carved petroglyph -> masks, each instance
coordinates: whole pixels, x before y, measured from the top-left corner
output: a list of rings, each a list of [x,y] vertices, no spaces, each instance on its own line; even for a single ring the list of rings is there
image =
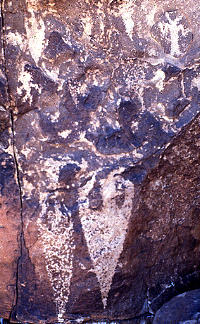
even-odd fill
[[[32,191],[36,191],[39,196],[39,204],[41,207],[40,216],[37,220],[37,224],[40,238],[42,244],[45,261],[46,270],[53,290],[55,303],[57,308],[58,318],[58,322],[60,323],[64,321],[65,308],[69,297],[71,280],[73,273],[73,263],[75,244],[73,236],[74,234],[72,217],[72,213],[65,202],[65,194],[59,190],[60,169],[69,165],[75,165],[84,172],[88,166],[86,161],[82,159],[81,163],[76,162],[68,156],[60,157],[56,156],[45,159],[40,159],[40,170],[34,171],[38,173],[39,182],[32,184],[28,178],[23,180],[22,189],[24,195],[28,197],[31,195]],[[32,170],[27,171],[28,176],[32,177]],[[70,185],[68,183],[65,189],[69,189]],[[75,186],[72,182],[71,187]]]
[[[129,1],[126,2],[122,4],[124,5],[121,6],[119,11],[120,15],[121,16],[127,33],[131,40],[133,40],[133,35],[132,37],[134,25],[134,21],[132,16],[134,9],[133,3]]]
[[[42,181],[38,186],[42,189],[39,192],[41,209],[40,216],[37,221],[38,228],[42,243],[45,260],[46,268],[52,287],[57,308],[59,323],[64,321],[63,317],[65,312],[65,306],[68,301],[70,290],[70,286],[73,270],[73,251],[75,247],[73,236],[73,223],[71,217],[71,212],[64,203],[63,198],[59,196],[59,192],[55,191],[58,187],[59,177],[59,170],[71,159],[64,159],[61,161],[57,161],[52,158],[50,158],[41,162],[41,173],[45,172],[47,176],[46,178],[45,185]],[[24,187],[25,185],[24,191],[28,192],[31,188],[28,182],[24,182]],[[46,187],[46,191],[44,191],[44,184]]]
[[[184,54],[192,40],[193,36],[188,26],[187,20],[175,10],[176,11],[168,11],[163,14],[158,22],[153,26],[151,31],[154,38],[163,46],[165,53],[169,54],[175,57],[179,57],[180,55]]]
[[[32,78],[31,74],[26,71],[25,72],[23,67],[22,67],[20,72],[19,70],[18,81],[20,82],[20,86],[18,87],[17,92],[19,95],[23,95],[22,101],[25,102],[28,100],[30,103],[30,104],[32,103],[31,88]],[[25,96],[24,93],[24,92],[26,92]]]
[[[36,17],[36,13],[34,11],[30,6],[29,8],[29,12],[31,16],[31,17],[25,19],[25,26],[27,37],[28,44],[30,53],[36,64],[37,64],[40,58],[44,47],[45,33],[45,26],[42,18],[40,18]]]
[[[21,69],[19,70],[18,77],[18,85],[17,92],[21,97],[23,102],[24,102],[28,101],[31,106],[33,100],[33,96],[31,92],[32,88],[36,89],[40,95],[41,93],[41,89],[39,85],[33,82],[33,79],[31,74],[29,71],[25,70],[24,65],[21,65]]]
[[[96,177],[94,173],[89,182],[84,187],[79,190],[79,200],[80,208],[79,213],[89,251],[93,264],[96,275],[98,279],[101,291],[103,304],[106,308],[108,294],[111,286],[112,280],[118,260],[122,251],[129,220],[131,215],[132,205],[132,199],[134,195],[134,186],[130,181],[126,181],[119,175],[123,170],[121,168],[112,172],[104,179],[100,180],[100,193],[102,197],[102,210],[91,209],[88,196],[94,185]],[[121,204],[118,203],[121,199]]]
[[[38,225],[41,237],[43,244],[44,252],[46,263],[46,269],[54,292],[55,302],[57,307],[58,315],[58,321],[60,322],[64,321],[63,316],[65,312],[65,306],[68,301],[68,299],[73,268],[73,252],[74,248],[73,233],[73,224],[70,218],[71,216],[70,211],[65,210],[68,212],[68,218],[65,214],[65,217],[60,210],[60,203],[56,201],[56,197],[52,195],[47,196],[47,197],[44,201],[41,199],[42,206],[42,210],[41,217],[46,218],[44,223],[42,218],[38,218]],[[49,210],[48,200],[52,199],[55,200],[55,204],[53,210]]]
[[[165,73],[161,70],[157,70],[152,80],[151,80],[154,84],[155,82],[156,89],[157,87],[159,91],[162,91],[164,88]]]
[[[197,91],[200,87],[198,71],[193,71],[193,67],[185,64],[184,58],[178,58],[187,51],[192,39],[192,34],[186,20],[179,12],[185,12],[177,6],[160,3],[163,1],[113,0],[83,1],[27,0],[21,19],[22,31],[19,26],[7,30],[6,38],[8,45],[15,46],[18,59],[8,58],[16,67],[17,78],[16,83],[17,91],[10,90],[16,99],[18,114],[15,120],[17,153],[20,173],[23,177],[21,191],[23,196],[25,233],[27,243],[29,239],[29,226],[34,229],[28,247],[29,255],[41,287],[49,291],[50,303],[54,300],[57,307],[58,322],[68,323],[68,314],[87,314],[89,309],[94,316],[101,314],[104,308],[108,307],[108,313],[121,312],[123,317],[126,311],[135,307],[135,289],[131,281],[126,279],[131,291],[126,300],[124,284],[124,276],[131,276],[137,273],[134,262],[130,269],[126,260],[127,250],[122,254],[129,221],[137,207],[133,208],[134,186],[139,186],[157,162],[158,155],[169,145],[170,140],[182,127],[182,122],[178,123],[182,117],[185,124],[191,120],[196,112],[183,116],[196,106]],[[41,303],[37,307],[43,316],[45,306]],[[164,12],[168,8],[177,8],[177,11]],[[54,319],[49,321],[55,321],[55,305],[52,304]],[[12,80],[13,73],[12,69],[8,77]],[[147,237],[156,239],[151,232]],[[121,290],[116,292],[118,286]]]

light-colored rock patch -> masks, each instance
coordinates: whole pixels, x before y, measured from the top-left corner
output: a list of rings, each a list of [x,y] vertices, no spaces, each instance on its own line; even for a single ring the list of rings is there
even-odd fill
[[[36,15],[34,11],[30,6],[29,8],[29,12],[31,16],[32,17],[26,18],[25,19],[25,26],[27,37],[28,44],[30,53],[36,64],[38,64],[39,60],[41,57],[44,46],[45,34],[45,26],[42,18],[36,18]]]
[[[103,304],[106,308],[108,294],[112,283],[112,280],[118,260],[123,249],[123,245],[132,209],[132,199],[134,195],[134,186],[130,181],[126,181],[119,175],[123,170],[121,168],[110,173],[106,179],[102,179],[100,183],[101,185],[101,191],[103,202],[103,206],[101,211],[97,210],[91,210],[89,207],[89,201],[87,197],[95,182],[95,173],[92,178],[84,187],[79,190],[79,201],[80,207],[79,211],[80,217],[92,262],[93,262],[94,270],[98,279],[101,291]],[[125,199],[121,207],[118,206],[116,200],[123,192],[125,195]]]

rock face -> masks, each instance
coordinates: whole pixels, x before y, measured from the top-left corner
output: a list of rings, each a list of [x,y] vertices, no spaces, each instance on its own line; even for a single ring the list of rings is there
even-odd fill
[[[152,324],[166,323],[166,324],[170,323],[187,324],[196,324],[200,323],[200,291],[198,290],[194,290],[192,291],[186,292],[173,298],[167,303],[162,306],[160,310],[156,313],[155,318]]]
[[[20,208],[21,210],[20,197],[17,177],[16,173],[15,160],[13,152],[13,147],[12,124],[11,115],[9,109],[9,101],[7,81],[5,67],[5,63],[3,47],[2,26],[2,18],[0,21],[0,274],[0,317],[9,318],[13,306],[16,302],[17,270],[17,266],[21,251],[20,248],[21,220],[21,215]]]
[[[130,320],[156,311],[163,303],[176,294],[199,284],[199,270],[200,229],[199,224],[200,202],[199,197],[200,147],[200,48],[200,9],[198,1],[191,0],[183,1],[115,0],[74,1],[64,0],[11,0],[2,2],[2,76],[0,87],[2,98],[0,139],[2,143],[1,164],[2,202],[1,223],[6,225],[7,231],[2,232],[2,255],[9,253],[2,261],[2,266],[9,269],[11,275],[1,276],[2,290],[0,297],[0,308],[0,315],[23,322],[46,323],[65,323],[101,320]]]

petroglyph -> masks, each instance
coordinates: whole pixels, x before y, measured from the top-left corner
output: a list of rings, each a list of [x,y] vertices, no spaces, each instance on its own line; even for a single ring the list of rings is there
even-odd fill
[[[45,33],[45,26],[42,18],[38,17],[36,17],[36,13],[34,11],[30,6],[29,8],[29,12],[31,16],[32,17],[26,18],[25,19],[25,27],[27,36],[27,40],[29,48],[30,53],[36,64],[37,64],[41,56],[44,47]]]
[[[54,292],[55,302],[57,307],[58,315],[58,321],[60,322],[64,321],[63,316],[65,312],[65,306],[68,301],[68,298],[70,290],[70,284],[72,276],[73,266],[73,252],[74,248],[73,233],[73,224],[70,218],[71,216],[71,212],[66,210],[68,216],[64,216],[60,209],[60,203],[56,201],[56,197],[53,195],[46,196],[48,197],[44,200],[40,199],[42,206],[41,218],[39,218],[37,223],[39,228],[40,233],[43,244],[47,272]],[[55,204],[53,210],[49,210],[48,200],[52,199],[55,200]],[[43,218],[46,220],[43,222]]]
[[[129,180],[125,181],[120,175],[124,168],[121,168],[112,172],[104,179],[100,180],[100,193],[102,197],[102,210],[90,209],[90,202],[88,196],[94,185],[96,176],[93,174],[92,178],[84,187],[79,190],[79,200],[80,208],[79,213],[89,251],[93,264],[96,275],[98,279],[101,291],[103,305],[106,307],[107,303],[107,298],[111,285],[116,266],[122,250],[128,224],[131,215],[132,205],[132,201],[134,194],[134,186]]]
[[[45,184],[46,189],[44,192],[44,183],[42,182],[37,184],[40,188],[39,195],[40,206],[41,206],[40,218],[37,219],[37,223],[42,243],[47,273],[53,289],[55,301],[57,309],[59,323],[64,322],[63,318],[70,291],[70,286],[73,270],[73,251],[75,247],[75,243],[73,237],[73,224],[70,210],[67,207],[57,191],[53,192],[58,188],[59,178],[59,171],[67,162],[71,161],[70,158],[61,161],[57,161],[50,157],[48,160],[40,161],[41,165],[40,173],[44,173],[45,172],[47,176]],[[27,181],[24,182],[23,191],[30,194],[34,187]]]
[[[126,32],[130,38],[132,41],[133,39],[133,35],[132,37],[134,25],[134,21],[132,16],[134,11],[134,7],[132,2],[128,1],[124,3],[120,6],[120,8],[119,13],[122,18],[123,22],[125,26]]]
[[[22,97],[22,101],[24,102],[28,101],[30,105],[32,104],[33,100],[33,96],[31,92],[32,88],[36,89],[38,92],[39,93],[41,94],[41,89],[39,85],[33,82],[33,79],[31,74],[29,71],[25,70],[24,65],[21,65],[21,69],[19,70],[18,79],[18,84],[17,93]]]
[[[157,214],[156,209],[159,202],[159,191],[166,188],[157,186],[156,208],[147,206],[152,202],[151,195],[147,203],[141,200],[141,211],[136,208],[142,194],[142,185],[147,186],[150,171],[159,164],[159,160],[174,136],[195,117],[198,111],[200,82],[197,58],[199,54],[198,19],[199,5],[192,0],[181,1],[115,0],[82,1],[54,0],[35,0],[19,1],[9,0],[5,15],[5,41],[8,48],[5,52],[7,61],[6,69],[10,95],[14,100],[14,136],[21,188],[23,211],[24,234],[29,257],[34,270],[32,275],[24,261],[22,272],[19,266],[19,313],[23,307],[20,322],[36,323],[40,320],[55,323],[75,321],[80,314],[90,315],[93,320],[103,322],[107,314],[114,319],[134,318],[140,311],[148,282],[143,282],[139,276],[157,276],[156,268],[152,273],[152,264],[156,264],[155,255],[148,249],[152,239],[159,238],[168,239],[161,230],[149,232],[154,216],[164,220],[159,224],[164,225],[166,213]],[[4,91],[5,80],[1,77],[0,98]],[[22,307],[28,291],[33,291],[26,305]],[[188,3],[192,3],[191,12],[185,13]],[[28,279],[24,286],[24,273]],[[30,320],[25,317],[30,312]],[[164,202],[161,209],[167,207]],[[34,284],[39,288],[34,290]]]
[[[44,207],[47,203],[47,201],[42,201],[43,207],[43,214],[40,215],[45,218],[49,225],[43,224],[42,219],[38,219],[38,224],[41,236],[43,242],[44,252],[46,263],[46,267],[52,286],[54,292],[55,300],[58,312],[58,321],[62,322],[65,311],[65,306],[68,300],[71,279],[72,275],[73,265],[73,251],[74,247],[73,236],[73,225],[71,221],[64,217],[60,209],[59,203],[55,204],[53,211],[44,210]],[[69,211],[69,218],[71,216]]]
[[[22,185],[22,191],[24,196],[29,197],[36,188],[39,198],[39,202],[41,209],[40,216],[37,220],[37,224],[40,238],[42,244],[45,261],[46,270],[53,290],[55,303],[56,305],[59,323],[64,322],[64,315],[70,292],[70,287],[73,270],[73,263],[75,244],[73,237],[74,233],[72,217],[72,213],[65,202],[65,196],[61,190],[70,189],[70,184],[68,183],[64,189],[59,190],[60,173],[62,168],[67,168],[67,166],[76,165],[79,170],[81,166],[83,173],[87,167],[87,163],[83,158],[80,164],[76,162],[68,156],[62,157],[59,160],[57,155],[57,158],[53,157],[46,159],[40,159],[40,170],[37,171],[39,180],[37,183],[33,183],[29,180],[33,175],[31,170],[27,172],[27,179],[25,178]],[[27,150],[28,154],[30,150],[28,146]],[[25,149],[23,154],[27,155]],[[71,187],[75,186],[72,182]],[[72,173],[70,168],[69,170],[70,174]]]
[[[192,32],[190,30],[186,18],[181,15],[175,10],[173,11],[168,11],[163,14],[158,22],[153,26],[151,31],[156,40],[163,46],[165,53],[169,54],[175,57],[179,57],[180,55],[184,54],[187,49],[193,38]]]

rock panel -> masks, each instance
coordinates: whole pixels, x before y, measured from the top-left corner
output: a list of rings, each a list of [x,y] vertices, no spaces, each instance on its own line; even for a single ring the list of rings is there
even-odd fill
[[[192,221],[191,209],[196,202],[197,179],[192,167],[198,168],[198,144],[199,82],[199,4],[191,0],[183,1],[128,1],[63,1],[15,0],[4,3],[5,19],[5,52],[10,99],[15,103],[12,107],[15,136],[16,156],[18,164],[22,198],[22,212],[24,239],[18,274],[19,279],[16,318],[20,321],[60,323],[65,321],[99,319],[116,320],[133,318],[146,311],[143,306],[149,303],[154,311],[160,304],[159,295],[172,277],[175,283],[179,276],[193,272],[198,266],[198,252],[191,253],[191,258],[186,256],[192,247],[198,248],[198,242],[189,231],[198,224]],[[185,245],[182,235],[183,231],[187,238]],[[185,214],[184,221],[179,219]],[[182,255],[177,252],[180,247]]]

